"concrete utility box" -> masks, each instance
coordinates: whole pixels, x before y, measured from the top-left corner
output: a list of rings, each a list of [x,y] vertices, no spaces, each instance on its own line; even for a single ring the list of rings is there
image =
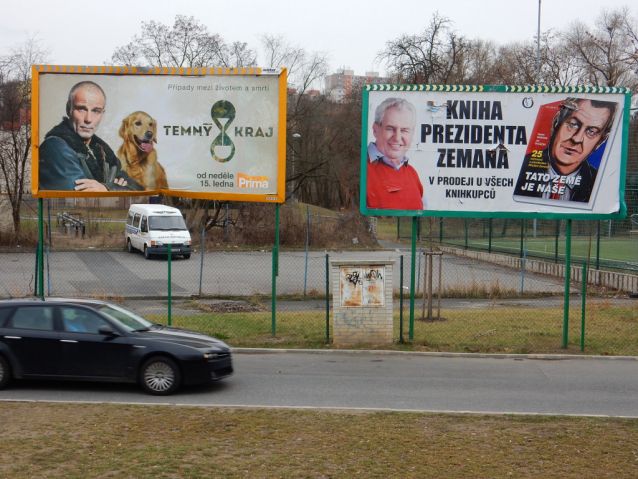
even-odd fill
[[[333,336],[335,345],[350,345],[360,343],[369,343],[375,345],[389,344],[393,342],[393,270],[394,260],[368,261],[340,261],[331,261],[331,273],[333,293]]]

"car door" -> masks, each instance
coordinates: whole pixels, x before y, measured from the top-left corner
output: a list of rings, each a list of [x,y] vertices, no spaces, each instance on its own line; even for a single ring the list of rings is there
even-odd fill
[[[141,236],[139,227],[140,227],[141,216],[139,213],[135,213],[132,226],[136,230],[130,237],[133,246],[137,249],[144,250],[141,246]]]
[[[115,331],[115,328],[97,313],[87,308],[72,306],[60,306],[59,311],[62,324],[60,339],[64,361],[63,372],[64,376],[103,378],[126,378],[129,372],[130,353],[131,345],[126,337],[100,334],[98,330],[102,326],[108,326]]]
[[[63,361],[59,333],[55,329],[54,306],[44,305],[24,305],[16,308],[3,329],[3,341],[16,361],[21,374],[26,376],[35,375],[57,375],[59,364]]]

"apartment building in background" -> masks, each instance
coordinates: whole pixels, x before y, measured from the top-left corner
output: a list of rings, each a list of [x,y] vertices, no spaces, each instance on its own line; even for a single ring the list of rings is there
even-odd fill
[[[350,95],[367,84],[380,84],[389,83],[389,78],[381,77],[378,72],[366,72],[365,75],[355,75],[353,70],[345,68],[340,68],[333,74],[325,77],[325,91],[332,101],[339,102],[347,101]]]

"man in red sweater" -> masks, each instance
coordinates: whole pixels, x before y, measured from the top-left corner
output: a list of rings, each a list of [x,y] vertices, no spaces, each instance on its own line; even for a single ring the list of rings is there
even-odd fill
[[[417,173],[412,166],[408,165],[408,159],[405,155],[413,140],[416,123],[416,112],[414,106],[409,102],[400,98],[387,98],[376,108],[373,132],[376,141],[369,144],[368,149],[367,176],[367,207],[371,209],[386,209],[419,210],[424,209],[423,198],[423,188]]]

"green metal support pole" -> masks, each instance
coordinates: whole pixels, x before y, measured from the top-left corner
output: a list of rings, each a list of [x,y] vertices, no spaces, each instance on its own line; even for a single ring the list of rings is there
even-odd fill
[[[524,237],[525,223],[525,219],[521,219],[521,225],[520,244],[520,250],[519,257],[523,259],[524,253]]]
[[[400,239],[400,217],[397,217],[397,239]]]
[[[400,343],[402,344],[404,343],[403,332],[403,281],[404,261],[404,257],[402,254],[400,257],[400,286],[399,297],[400,301],[399,314],[399,323]]]
[[[587,263],[583,261],[583,269],[582,292],[581,319],[581,351],[584,351],[585,331],[586,306],[587,277]]]
[[[38,290],[39,296],[44,299],[44,239],[43,214],[43,202],[42,198],[38,198],[38,203],[39,216],[38,223],[39,237],[38,260]]]
[[[172,320],[172,293],[171,289],[172,285],[172,268],[171,270],[172,262],[172,246],[169,242],[168,247],[168,251],[167,255],[168,255],[167,261],[168,267],[168,325],[171,326]]]
[[[415,291],[416,260],[416,242],[417,224],[418,218],[413,216],[412,227],[412,234],[411,257],[411,267],[410,290],[410,316],[409,335],[409,339],[412,340],[414,336],[414,313]]]
[[[492,218],[489,218],[489,230],[488,249],[488,253],[491,253],[492,251],[492,237],[493,223]]]
[[[330,255],[326,254],[326,260],[325,264],[326,268],[326,345],[330,344],[329,316],[330,308],[329,299],[330,295],[329,282],[329,256]]]
[[[567,349],[568,339],[569,313],[570,280],[571,272],[571,245],[572,223],[572,219],[567,219],[566,238],[565,268],[565,282],[564,305],[563,334],[563,342],[562,347]]]
[[[278,202],[276,205],[275,223],[276,221],[275,229],[276,227],[275,236],[275,245],[273,249],[272,283],[271,317],[271,324],[272,336],[276,336],[276,278],[278,275],[279,239],[280,204]]]

